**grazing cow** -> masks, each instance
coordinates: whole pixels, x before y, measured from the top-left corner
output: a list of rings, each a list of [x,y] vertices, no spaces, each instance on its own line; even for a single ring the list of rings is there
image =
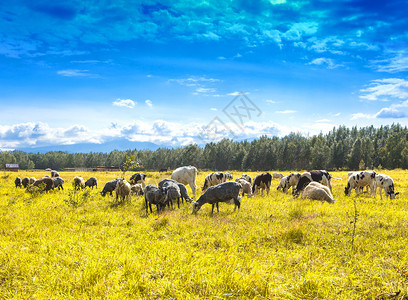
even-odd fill
[[[273,176],[269,173],[263,173],[256,176],[253,181],[252,192],[252,194],[257,194],[260,189],[261,191],[261,195],[263,195],[263,191],[266,189],[267,196],[269,194],[272,177]]]
[[[37,179],[34,177],[30,177],[29,180],[29,184],[32,185]]]
[[[170,169],[168,168],[162,168],[158,171],[161,172],[166,172]]]
[[[247,195],[247,197],[252,197],[252,189],[251,185],[248,181],[241,177],[236,179],[235,182],[238,182],[242,187],[242,198],[246,193]]]
[[[275,179],[280,179],[284,177],[285,176],[281,173],[275,172],[272,173],[272,178]]]
[[[59,177],[59,173],[57,171],[53,170],[51,170],[51,178],[55,177]]]
[[[142,185],[140,184],[136,184],[131,186],[131,193],[137,196],[143,195],[144,194]]]
[[[329,187],[330,191],[332,191],[332,189],[330,181],[333,177],[325,170],[313,170],[315,171],[306,172],[302,173],[297,184],[296,189],[293,193],[294,196],[297,197],[309,183],[315,181],[320,183]]]
[[[376,183],[375,177],[377,173],[374,171],[359,171],[361,172],[357,172],[353,173],[348,179],[348,182],[346,187],[345,188],[345,195],[348,196],[351,194],[351,190],[355,188],[356,192],[357,196],[361,190],[366,186],[369,186],[371,191],[370,194],[371,196],[375,197]]]
[[[303,190],[301,198],[303,199],[307,198],[313,200],[317,200],[326,201],[331,204],[335,202],[337,200],[334,200],[330,190],[327,186],[321,184],[313,181],[308,184]]]
[[[218,172],[214,172],[216,173],[211,173],[207,175],[204,182],[204,186],[202,187],[202,191],[204,191],[208,189],[210,187],[227,181],[227,179],[232,179],[232,174],[227,172],[226,173]]]
[[[393,179],[390,176],[382,174],[376,174],[375,177],[376,185],[376,189],[378,188],[380,193],[380,197],[382,200],[382,190],[384,190],[385,195],[388,200],[388,196],[390,196],[390,199],[395,199],[395,196],[399,194],[400,193],[395,193],[395,188]]]
[[[225,182],[215,186],[209,187],[203,195],[201,195],[199,199],[193,203],[193,214],[197,213],[203,204],[207,203],[212,205],[212,214],[215,206],[217,207],[217,211],[219,212],[219,202],[229,202],[233,201],[235,205],[234,210],[235,211],[237,207],[240,209],[241,197],[239,197],[239,193],[242,186],[236,182],[231,181],[229,182]]]
[[[167,193],[166,188],[159,188],[151,184],[150,184],[145,187],[144,192],[145,201],[146,207],[146,214],[148,214],[148,208],[150,208],[150,212],[152,213],[152,204],[157,206],[157,212],[159,215],[160,210],[164,210],[166,204],[167,198]]]
[[[288,176],[284,176],[280,181],[279,185],[277,187],[277,191],[282,190],[285,194],[292,186],[292,192],[297,184],[302,174],[295,172],[290,174]]]
[[[250,183],[252,184],[251,177],[250,176],[246,174],[242,174],[241,178],[245,179],[246,180]]]
[[[129,183],[133,185],[139,183],[141,183],[143,187],[147,186],[145,184],[146,174],[142,173],[134,173],[130,178]]]
[[[118,179],[119,178],[115,179],[106,183],[101,193],[101,195],[104,197],[109,192],[111,196],[114,194],[112,194],[115,189],[117,184]]]
[[[192,166],[182,166],[184,167],[180,167],[173,171],[172,176],[171,174],[171,179],[176,180],[176,181],[185,185],[189,184],[192,190],[194,197],[196,196],[196,183],[197,171],[196,167]]]
[[[15,186],[16,188],[19,187],[21,188],[22,186],[22,181],[20,177],[16,177],[15,182]]]
[[[184,200],[187,202],[187,200],[191,202],[192,199],[191,198],[188,194],[187,189],[185,185],[176,181],[172,179],[163,179],[158,183],[158,187],[161,188],[163,187],[166,182],[172,182],[178,185],[178,186],[180,190],[181,196],[181,200],[183,204]]]

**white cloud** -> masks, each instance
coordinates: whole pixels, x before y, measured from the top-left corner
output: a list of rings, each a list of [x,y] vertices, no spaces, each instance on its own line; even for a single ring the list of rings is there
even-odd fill
[[[274,113],[283,114],[289,114],[296,113],[296,111],[292,110],[285,110],[281,111],[277,111]]]
[[[375,60],[371,61],[371,64],[373,68],[377,69],[377,71],[382,72],[394,73],[399,72],[403,72],[408,70],[408,51],[404,50],[400,51],[392,52],[385,53],[389,56],[385,59],[381,60]]]
[[[152,106],[153,108],[153,104],[151,100],[147,99],[148,100],[145,100],[146,105],[151,108]]]
[[[119,99],[119,98],[111,104],[115,105],[113,106],[124,107],[132,109],[134,108],[136,103],[133,100],[129,99]]]
[[[267,100],[265,101],[272,104],[276,104],[280,102],[273,100],[272,100]]]
[[[216,92],[216,89],[214,88],[206,88],[200,87],[196,89],[196,92],[199,93],[212,93]]]
[[[329,58],[317,58],[308,63],[308,65],[323,65],[327,67],[328,69],[332,69],[337,68],[342,66],[344,65],[339,64],[335,64],[333,60]]]
[[[247,95],[251,93],[247,92],[244,92],[234,91],[236,92],[227,93],[228,96],[232,96]]]
[[[88,70],[72,69],[69,69],[65,70],[61,70],[57,71],[57,74],[62,76],[69,77],[88,77],[95,78],[99,77],[99,75],[90,73],[89,72]]]
[[[408,81],[403,79],[397,78],[389,78],[385,79],[372,80],[368,87],[359,91],[364,94],[360,95],[359,98],[370,101],[388,101],[391,99],[408,99]]]
[[[375,118],[375,115],[368,114],[364,113],[355,113],[353,114],[352,115],[351,120],[364,119],[370,119]]]
[[[321,120],[317,120],[314,122],[319,123],[327,123],[332,121],[328,119],[319,119]]]
[[[174,82],[184,86],[200,86],[205,83],[211,83],[220,82],[221,80],[214,78],[208,78],[204,76],[200,76],[202,77],[190,77],[186,78],[170,79],[167,81],[170,83]]]
[[[210,108],[210,110],[215,111],[217,111],[217,108]]]

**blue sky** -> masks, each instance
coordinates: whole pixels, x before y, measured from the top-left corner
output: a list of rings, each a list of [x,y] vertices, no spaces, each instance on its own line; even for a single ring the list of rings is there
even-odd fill
[[[407,126],[408,108],[408,1],[288,1],[282,0],[232,1],[32,1],[16,0],[2,7],[0,13],[0,123],[0,149],[89,142],[101,143],[119,138],[175,146],[206,141],[224,136],[238,139],[253,138],[263,134],[282,136],[293,131],[308,134],[326,132],[339,125],[360,126],[399,123]],[[252,103],[254,110],[238,122],[224,109],[232,101],[236,103]],[[212,136],[203,135],[210,127],[217,132]]]

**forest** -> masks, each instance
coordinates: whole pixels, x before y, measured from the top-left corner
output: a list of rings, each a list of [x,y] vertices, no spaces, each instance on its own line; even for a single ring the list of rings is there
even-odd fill
[[[3,169],[6,163],[18,163],[21,169],[41,169],[50,168],[61,170],[65,168],[80,167],[114,166],[123,167],[130,158],[134,162],[131,169],[140,170],[158,170],[162,168],[173,169],[183,165],[193,165],[201,169],[254,171],[269,170],[306,170],[310,169],[349,170],[380,168],[391,169],[399,168],[408,169],[408,128],[398,124],[377,127],[372,126],[359,128],[355,127],[349,128],[342,126],[332,129],[329,133],[310,136],[305,136],[299,133],[292,133],[282,138],[263,136],[251,141],[234,141],[230,139],[224,139],[217,142],[209,143],[202,147],[196,144],[174,148],[160,148],[154,151],[142,150],[113,151],[109,153],[70,153],[64,152],[28,153],[16,150],[0,152],[0,165]]]

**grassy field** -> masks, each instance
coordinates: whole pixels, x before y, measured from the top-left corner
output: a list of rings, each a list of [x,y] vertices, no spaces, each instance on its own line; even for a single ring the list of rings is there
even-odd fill
[[[271,194],[267,196],[243,197],[240,213],[233,213],[233,205],[220,203],[220,213],[211,214],[211,205],[204,205],[197,215],[191,215],[192,204],[184,204],[180,209],[168,210],[158,216],[155,212],[146,216],[143,197],[133,197],[130,203],[115,206],[113,197],[100,197],[104,183],[121,175],[113,173],[59,173],[65,180],[65,189],[44,194],[30,194],[14,187],[15,176],[33,176],[38,178],[50,172],[0,173],[0,299],[45,299],[124,299],[351,299],[407,299],[408,287],[408,176],[404,170],[382,171],[393,177],[400,195],[391,200],[370,197],[366,194],[356,197],[353,190],[351,198],[343,195],[348,172],[332,172],[332,176],[344,178],[332,181],[335,204],[299,199],[293,200],[290,195],[276,191],[278,180],[273,180]],[[99,182],[98,189],[73,192],[72,179],[76,174],[85,178],[96,176]],[[170,177],[170,173],[147,172],[147,183],[157,184],[163,178]],[[354,217],[354,199],[359,213],[353,247],[351,243]],[[200,171],[196,185],[202,187],[206,173]],[[235,179],[242,173],[232,172]],[[400,291],[398,298],[390,297]],[[129,179],[131,172],[124,176]]]

